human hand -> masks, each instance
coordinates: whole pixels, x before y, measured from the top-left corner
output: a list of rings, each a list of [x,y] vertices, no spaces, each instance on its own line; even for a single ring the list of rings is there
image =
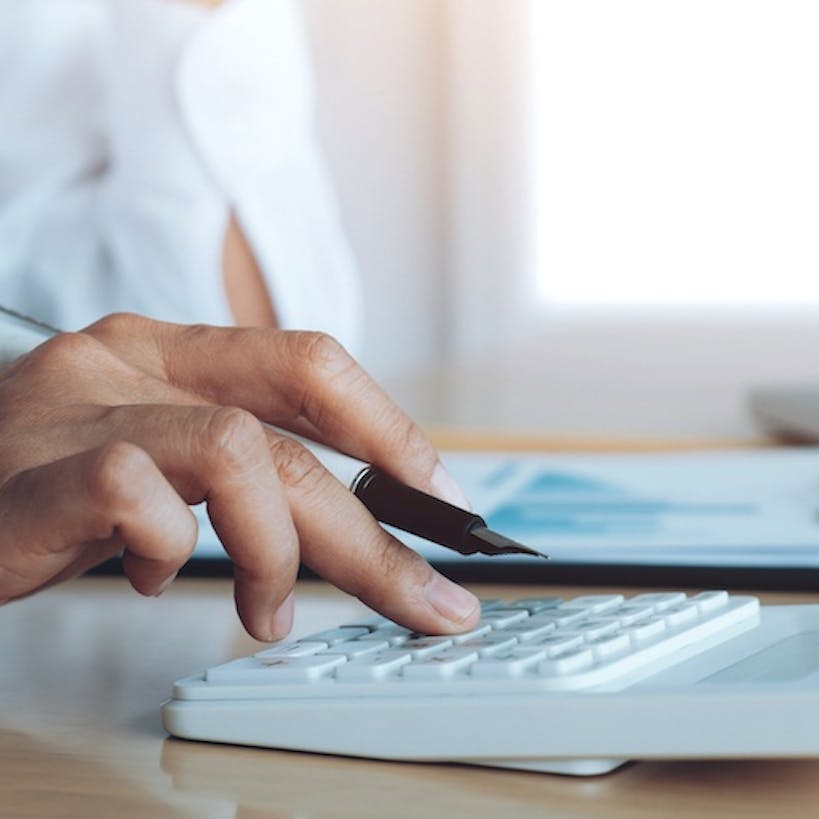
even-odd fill
[[[424,433],[400,410],[333,339],[319,333],[172,325],[124,314],[105,317],[80,333],[58,335],[0,372],[0,601],[15,599],[72,576],[122,551],[124,572],[136,590],[149,596],[162,592],[189,557],[196,543],[196,521],[188,505],[205,502],[215,529],[234,564],[236,608],[247,630],[260,640],[281,639],[292,628],[294,584],[300,558],[316,572],[395,621],[422,632],[447,633],[472,627],[479,616],[475,597],[433,570],[421,557],[388,534],[351,493],[299,443],[263,425],[263,421],[319,441],[378,466],[404,482],[455,503],[465,502]]]

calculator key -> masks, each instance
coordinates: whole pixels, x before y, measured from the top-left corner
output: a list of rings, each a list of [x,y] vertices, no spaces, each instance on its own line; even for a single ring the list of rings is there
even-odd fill
[[[272,659],[265,663],[249,658],[232,662],[210,669],[206,673],[206,681],[224,684],[269,684],[311,682],[327,676],[337,667],[347,662],[346,657],[327,653],[300,657],[284,657]]]
[[[327,653],[298,658],[284,658],[272,661],[267,666],[271,682],[300,682],[314,681],[328,675],[336,668],[347,662],[346,656]]]
[[[631,644],[629,636],[622,633],[615,633],[602,636],[588,642],[587,645],[592,651],[594,658],[599,661],[604,661],[618,655],[621,655],[629,651]]]
[[[513,602],[509,607],[512,608],[524,608],[531,614],[535,614],[545,610],[555,608],[564,602],[562,598],[558,597],[535,597],[533,598],[524,598]]]
[[[696,605],[702,614],[709,614],[727,605],[729,598],[727,591],[720,590],[702,592],[693,596],[690,601]]]
[[[480,657],[490,657],[499,654],[516,646],[518,642],[516,637],[505,632],[495,632],[476,639],[467,641],[461,644],[462,647],[477,651]]]
[[[660,615],[649,619],[643,622],[637,623],[625,629],[623,633],[627,634],[632,642],[639,643],[654,639],[663,635],[666,630],[666,622]]]
[[[360,619],[352,620],[339,626],[342,628],[367,628],[370,632],[379,628],[393,623],[389,619],[381,615],[373,615],[371,616],[365,616]]]
[[[500,656],[480,659],[469,667],[469,672],[472,677],[479,678],[505,678],[519,676],[545,659],[546,653],[544,649],[535,647],[519,647],[509,653]]]
[[[338,627],[340,628],[331,629],[307,636],[303,640],[309,642],[324,642],[329,646],[362,636],[370,634],[369,628],[360,627]]]
[[[389,649],[389,643],[383,640],[369,639],[363,640],[353,640],[335,644],[332,648],[332,653],[337,654],[341,654],[349,659],[353,659]]]
[[[410,654],[397,650],[387,650],[373,655],[357,658],[337,667],[335,675],[337,680],[344,682],[373,681],[381,680],[396,673],[405,665],[411,661]]]
[[[392,646],[399,645],[405,642],[412,636],[413,632],[406,628],[393,623],[376,629],[368,637],[381,640],[387,640]],[[365,637],[362,639],[369,639]]]
[[[533,623],[553,623],[560,627],[569,626],[588,618],[591,612],[586,608],[564,607],[562,606],[557,608],[544,611],[532,616],[528,622]]]
[[[588,608],[592,614],[599,614],[619,607],[624,601],[624,596],[620,594],[614,594],[610,595],[588,595],[575,598],[566,602],[565,607]]]
[[[627,626],[639,621],[647,619],[654,614],[654,609],[652,605],[631,604],[627,603],[611,611],[606,615],[618,619],[622,626]]]
[[[407,679],[443,679],[448,678],[465,669],[474,662],[478,660],[478,653],[461,647],[455,647],[440,651],[406,665],[402,670],[403,677]]]
[[[296,641],[269,647],[254,654],[254,658],[264,663],[270,660],[285,657],[292,657],[309,656],[323,650],[327,649],[328,645],[324,642],[318,642]]]
[[[677,606],[664,610],[661,614],[668,627],[672,628],[691,623],[696,621],[699,616],[699,609],[695,604],[687,603],[682,605]]]
[[[529,616],[528,612],[524,609],[494,609],[486,613],[481,620],[481,625],[489,625],[494,629],[503,629],[512,624],[526,620]]]
[[[589,619],[561,632],[561,635],[568,636],[580,636],[587,640],[593,640],[606,634],[610,634],[619,630],[620,626],[619,621],[615,620]]]
[[[478,627],[467,632],[451,635],[450,638],[455,644],[459,644],[482,637],[489,634],[492,630],[491,626],[488,624],[478,626]]]
[[[556,676],[574,673],[585,669],[593,665],[594,661],[592,650],[588,648],[577,648],[542,661],[537,668],[538,673],[544,676]]]
[[[442,637],[416,637],[406,641],[400,645],[401,650],[407,652],[415,659],[419,659],[428,656],[452,645],[452,638]]]
[[[547,657],[555,656],[566,651],[578,648],[583,646],[586,640],[581,636],[566,636],[558,634],[553,636],[548,636],[542,639],[535,641],[531,644],[534,647],[541,647],[545,649]]]
[[[514,637],[521,642],[526,642],[543,637],[555,631],[557,628],[556,624],[552,622],[539,624],[534,624],[527,622],[516,624],[506,629],[501,633]]]
[[[481,612],[487,612],[494,609],[503,608],[508,608],[506,601],[499,599],[485,599],[480,601]]]
[[[668,608],[681,604],[687,599],[685,593],[673,592],[671,593],[647,593],[638,595],[631,599],[631,604],[651,605],[655,613],[660,612]]]

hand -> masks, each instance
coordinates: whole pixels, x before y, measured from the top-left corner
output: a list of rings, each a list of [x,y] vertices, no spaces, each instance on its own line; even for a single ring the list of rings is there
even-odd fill
[[[445,633],[471,628],[479,616],[475,597],[434,571],[419,555],[389,535],[356,499],[299,443],[262,425],[262,421],[302,434],[383,468],[406,483],[457,503],[464,500],[426,437],[333,339],[318,333],[171,325],[131,315],[114,315],[76,333],[57,336],[0,372],[0,601],[18,598],[72,576],[122,551],[124,570],[135,590],[147,595],[160,594],[192,553],[198,532],[189,505],[205,502],[214,527],[234,564],[236,606],[247,631],[260,640],[280,639],[292,628],[293,588],[300,558],[319,574],[387,616],[417,631]]]

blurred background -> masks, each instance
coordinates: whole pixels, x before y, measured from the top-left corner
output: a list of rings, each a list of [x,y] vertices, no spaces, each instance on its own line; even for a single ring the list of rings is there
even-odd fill
[[[711,437],[751,435],[755,427],[746,407],[747,390],[757,385],[819,383],[819,112],[817,105],[819,6],[802,0],[690,0],[684,3],[623,0],[302,0],[318,85],[319,128],[347,231],[362,276],[366,301],[365,364],[407,408],[426,423],[560,434]]]

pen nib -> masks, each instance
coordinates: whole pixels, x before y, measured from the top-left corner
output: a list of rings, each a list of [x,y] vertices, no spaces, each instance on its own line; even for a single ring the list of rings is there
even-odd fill
[[[470,539],[476,551],[486,555],[523,554],[548,559],[548,555],[542,553],[523,545],[484,526],[476,526],[470,530]]]

